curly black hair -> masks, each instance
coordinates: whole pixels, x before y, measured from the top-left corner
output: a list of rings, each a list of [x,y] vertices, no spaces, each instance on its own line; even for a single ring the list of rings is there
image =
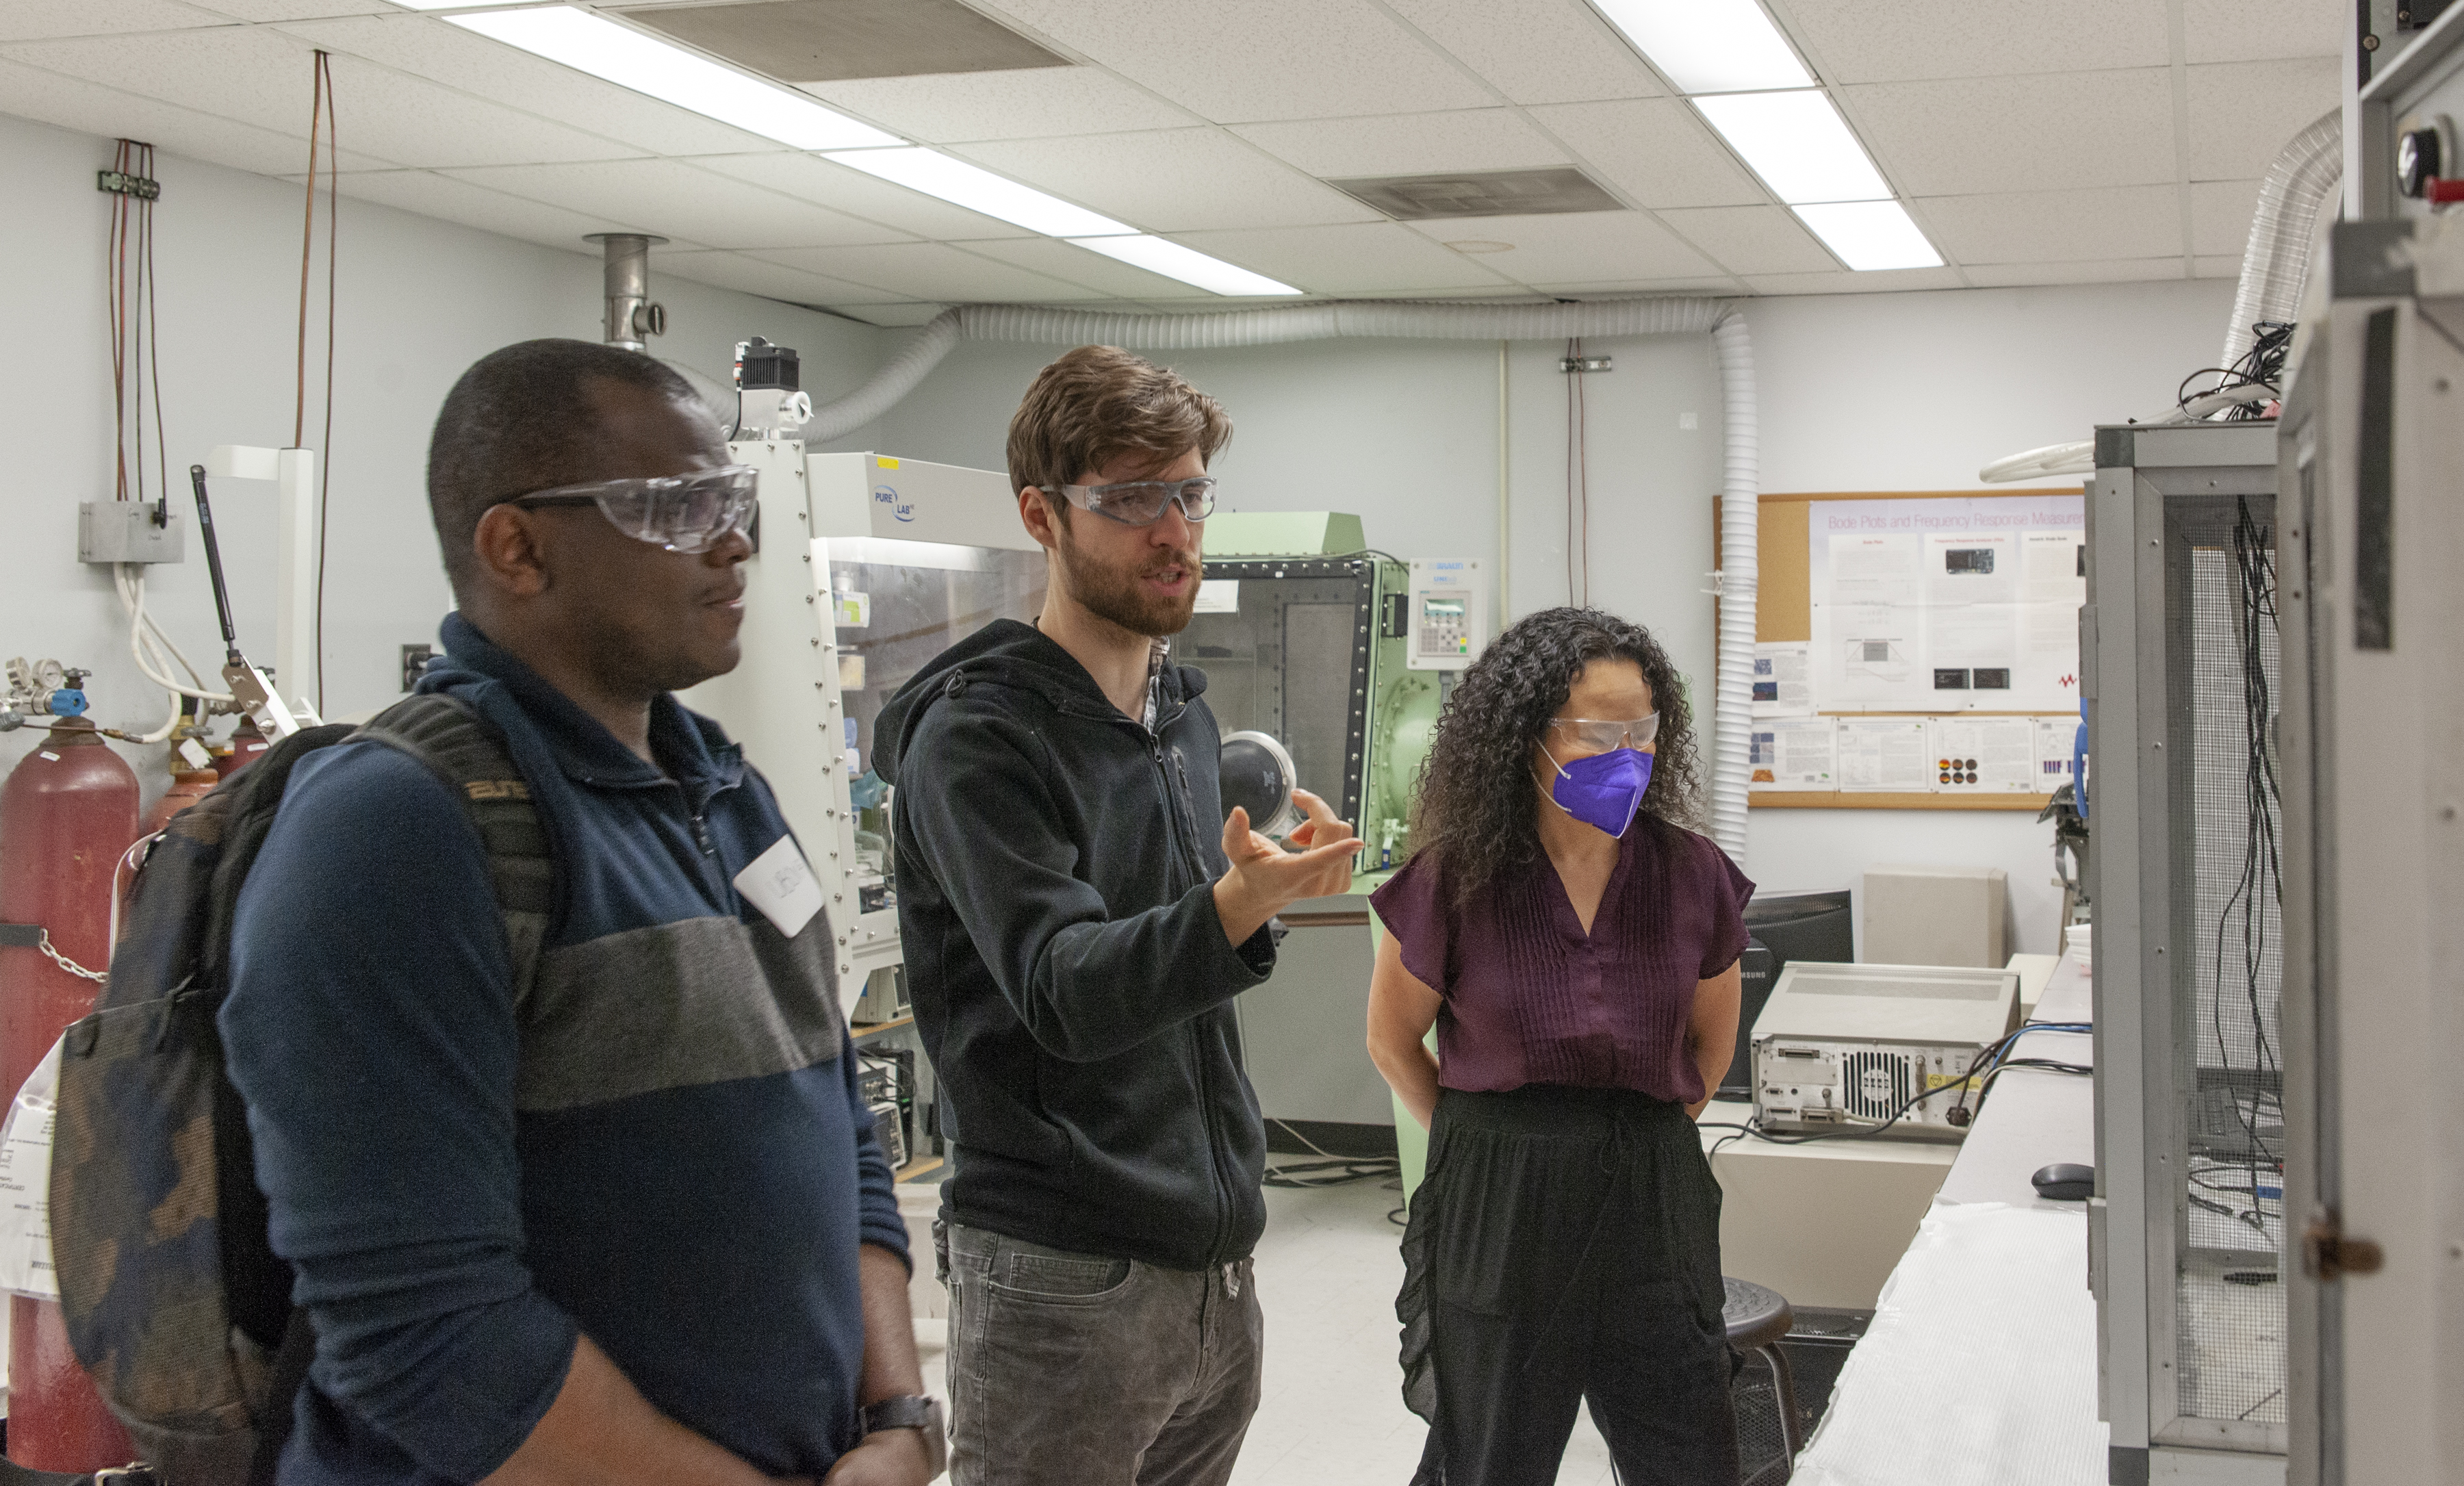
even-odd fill
[[[1639,815],[1662,826],[1691,827],[1698,818],[1699,761],[1684,683],[1666,653],[1647,631],[1601,610],[1561,607],[1530,614],[1511,627],[1467,670],[1441,715],[1431,751],[1419,770],[1411,836],[1416,854],[1432,853],[1447,874],[1458,907],[1471,904],[1501,877],[1530,867],[1541,855],[1529,763],[1532,748],[1564,703],[1578,672],[1594,661],[1617,657],[1639,665],[1660,716],[1652,772]]]

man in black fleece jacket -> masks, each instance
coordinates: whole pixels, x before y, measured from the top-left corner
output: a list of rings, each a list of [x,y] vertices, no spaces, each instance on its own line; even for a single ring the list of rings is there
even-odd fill
[[[1289,901],[1344,890],[1360,842],[1312,795],[1289,853],[1221,812],[1217,782],[1220,739],[1199,671],[1168,664],[1165,638],[1187,626],[1199,582],[1201,527],[1214,498],[1206,464],[1231,432],[1221,407],[1172,373],[1118,349],[1088,345],[1056,360],[1033,383],[1009,429],[1008,463],[1023,523],[1050,557],[1047,599],[1034,627],[1001,620],[935,658],[886,707],[878,728],[880,772],[894,784],[901,930],[919,1026],[946,1097],[954,1173],[944,1187],[943,1257],[953,1296],[949,1363],[955,1486],[1211,1486],[1227,1478],[1259,1397],[1262,1323],[1248,1255],[1264,1226],[1262,1120],[1240,1062],[1232,997],[1265,979],[1276,956],[1267,921]]]

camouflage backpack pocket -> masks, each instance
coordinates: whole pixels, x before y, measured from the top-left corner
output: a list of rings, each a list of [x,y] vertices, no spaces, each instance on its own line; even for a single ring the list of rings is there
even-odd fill
[[[237,1323],[226,1250],[227,1205],[259,1203],[251,1181],[246,1194],[227,1192],[234,1177],[216,1136],[238,1112],[217,1108],[230,1096],[212,1023],[217,997],[185,987],[166,997],[98,1011],[72,1025],[63,1040],[50,1196],[54,1249],[65,1324],[74,1347],[147,1460],[171,1482],[246,1480],[269,1381],[269,1352]],[[269,1275],[280,1299],[287,1303],[288,1275]]]

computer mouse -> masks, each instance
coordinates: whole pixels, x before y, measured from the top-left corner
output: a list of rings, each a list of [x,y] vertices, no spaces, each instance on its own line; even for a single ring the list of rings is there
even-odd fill
[[[2063,1163],[2046,1165],[2034,1173],[2030,1181],[2039,1196],[2052,1201],[2083,1201],[2093,1196],[2096,1173],[2092,1165]]]

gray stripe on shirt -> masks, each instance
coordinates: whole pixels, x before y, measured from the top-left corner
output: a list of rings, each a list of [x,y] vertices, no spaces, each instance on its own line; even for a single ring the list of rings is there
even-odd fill
[[[619,933],[544,953],[524,1014],[516,1106],[529,1112],[563,1110],[655,1092],[779,1074],[827,1062],[839,1054],[843,1033],[826,916],[819,915],[790,943],[768,924],[710,916]]]

